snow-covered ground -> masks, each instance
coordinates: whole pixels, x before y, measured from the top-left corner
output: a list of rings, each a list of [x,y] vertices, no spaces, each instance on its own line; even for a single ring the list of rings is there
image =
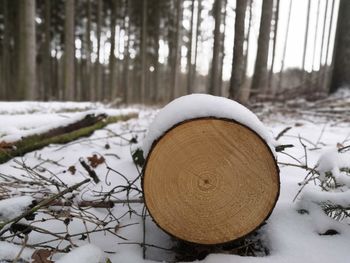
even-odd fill
[[[21,258],[28,261],[36,248],[58,248],[52,259],[61,262],[106,262],[107,257],[112,262],[150,262],[154,260],[171,260],[175,258],[171,251],[148,246],[146,252],[147,261],[142,258],[143,227],[141,215],[143,210],[143,204],[136,202],[140,197],[139,167],[134,164],[131,154],[140,146],[148,128],[157,111],[150,109],[139,110],[139,118],[109,125],[91,136],[63,145],[52,145],[0,165],[0,198],[10,198],[22,195],[28,196],[0,202],[0,224],[18,214],[32,199],[41,199],[65,189],[62,185],[71,186],[89,177],[81,162],[91,163],[95,161],[95,171],[101,181],[96,184],[92,182],[84,185],[78,193],[64,195],[73,201],[73,209],[56,207],[42,209],[36,214],[35,219],[22,219],[19,223],[31,224],[33,228],[26,241],[9,231],[3,234],[0,240],[0,259],[9,261],[21,254]],[[293,202],[301,186],[297,183],[303,182],[308,172],[296,166],[314,167],[324,152],[340,145],[350,145],[350,123],[334,121],[330,119],[315,118],[306,120],[299,116],[293,117],[278,114],[270,115],[263,121],[275,138],[285,127],[292,127],[277,141],[282,144],[291,144],[295,147],[284,150],[287,154],[277,153],[280,164],[281,190],[279,199],[271,217],[258,233],[271,253],[264,257],[247,257],[225,254],[211,254],[201,262],[318,262],[350,262],[349,244],[350,240],[350,231],[349,220],[337,221],[326,216],[318,208],[314,201],[325,200],[333,198],[322,194],[333,194],[323,192],[317,183],[309,182]],[[7,135],[16,134],[18,130],[35,129],[61,121],[71,114],[82,114],[69,112],[68,108],[77,108],[85,110],[107,110],[101,105],[69,105],[61,104],[53,112],[39,103],[33,102],[33,106],[27,103],[0,103],[0,132]],[[151,219],[146,219],[146,244],[170,249],[174,241],[155,226]],[[116,202],[129,198],[136,201],[128,205],[116,203],[113,208],[84,208],[79,210],[74,204],[78,202],[104,199]],[[350,204],[350,198],[345,197],[342,204]],[[321,235],[330,230],[336,235]],[[299,213],[300,209],[308,210],[310,213]],[[71,253],[64,255],[69,249],[73,249]],[[342,191],[346,192],[349,186],[345,186]],[[325,163],[332,161],[325,157]],[[26,248],[20,251],[25,242]],[[56,186],[49,182],[57,182]],[[12,181],[15,177],[17,182]]]

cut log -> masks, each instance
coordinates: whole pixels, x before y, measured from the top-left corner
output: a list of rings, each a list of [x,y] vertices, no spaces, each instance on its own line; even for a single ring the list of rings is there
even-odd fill
[[[221,244],[236,240],[245,236],[258,228],[270,215],[278,199],[280,186],[279,175],[279,170],[273,154],[264,140],[253,130],[233,120],[209,117],[189,120],[176,125],[169,130],[153,144],[145,164],[142,184],[145,202],[150,214],[159,227],[176,238],[189,242],[206,245]]]

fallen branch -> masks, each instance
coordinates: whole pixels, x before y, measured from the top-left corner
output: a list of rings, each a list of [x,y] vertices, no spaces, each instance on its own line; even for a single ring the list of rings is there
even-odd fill
[[[109,124],[114,123],[120,121],[125,121],[138,116],[137,114],[131,112],[131,114],[116,116],[109,116],[109,117],[104,114],[94,116],[88,115],[83,119],[77,122],[64,127],[56,128],[42,134],[33,135],[26,137],[19,141],[11,144],[11,148],[8,144],[5,148],[0,147],[0,164],[4,163],[17,156],[22,156],[27,153],[36,150],[40,149],[51,144],[64,144],[78,139],[82,137],[86,137],[91,135],[94,131],[103,128]]]
[[[40,209],[40,208],[45,207],[64,195],[75,190],[84,184],[90,182],[90,179],[85,179],[85,180],[81,182],[69,187],[62,191],[48,198],[43,200],[32,208],[26,211],[20,215],[12,219],[7,221],[0,224],[0,235],[1,237],[3,233],[5,233],[7,229],[3,230],[2,229],[7,225],[11,223],[16,223],[22,219],[31,215]]]

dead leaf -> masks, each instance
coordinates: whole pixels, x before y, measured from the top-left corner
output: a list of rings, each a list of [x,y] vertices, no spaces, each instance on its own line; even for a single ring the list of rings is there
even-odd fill
[[[98,157],[96,154],[93,154],[93,156],[87,158],[89,162],[91,167],[95,168],[99,165],[105,162],[105,160],[103,156]]]
[[[9,143],[4,141],[0,141],[0,148],[3,149],[12,149],[13,145],[13,143]]]
[[[344,145],[340,143],[337,143],[336,147],[339,149],[344,148]]]
[[[55,261],[51,261],[50,259],[48,259],[52,254],[53,253],[49,250],[45,249],[37,249],[33,254],[31,258],[33,259],[32,263],[52,263]]]
[[[76,172],[76,169],[74,165],[73,165],[69,167],[68,170],[73,176]]]

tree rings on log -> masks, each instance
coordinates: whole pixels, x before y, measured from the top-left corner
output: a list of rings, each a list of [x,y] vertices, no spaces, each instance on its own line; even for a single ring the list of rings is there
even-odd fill
[[[159,227],[168,233],[182,240],[194,243],[209,245],[226,243],[241,238],[255,230],[268,218],[274,207],[279,195],[279,170],[272,152],[264,140],[253,130],[230,119],[206,118],[187,120],[175,126],[166,132],[160,139],[153,143],[144,168],[143,183],[144,199],[150,214]]]

